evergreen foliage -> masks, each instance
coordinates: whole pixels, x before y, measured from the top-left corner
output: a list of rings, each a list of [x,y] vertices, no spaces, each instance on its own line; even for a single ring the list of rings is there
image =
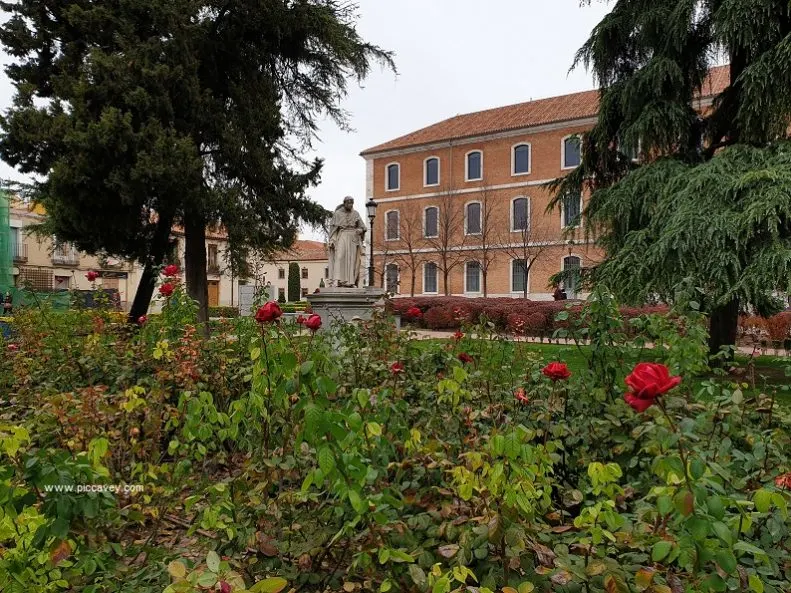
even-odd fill
[[[791,80],[791,9],[787,0],[619,0],[578,52],[575,64],[589,67],[601,86],[599,121],[583,139],[583,155],[581,167],[553,184],[556,193],[552,208],[569,192],[591,191],[585,212],[586,230],[606,248],[607,261],[585,275],[590,281],[608,286],[625,302],[638,303],[656,294],[670,300],[674,287],[689,276],[705,293],[705,306],[712,318],[710,349],[734,343],[739,309],[752,308],[768,314],[780,307],[772,292],[791,290],[788,249],[791,238],[791,177],[788,173],[789,144],[785,141],[791,112],[788,90]],[[708,70],[723,57],[727,61],[731,84],[716,96],[710,109],[695,99],[711,92]],[[635,148],[640,162],[630,157]]]
[[[301,300],[301,287],[300,268],[298,264],[294,262],[289,263],[288,280],[288,302],[295,302]]]

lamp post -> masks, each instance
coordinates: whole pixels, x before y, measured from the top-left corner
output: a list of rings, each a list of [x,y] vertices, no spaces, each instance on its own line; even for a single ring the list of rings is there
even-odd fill
[[[374,240],[373,233],[373,225],[378,205],[371,197],[365,204],[367,214],[369,221],[370,236],[369,237],[369,256],[368,279],[368,286],[373,287],[375,282],[374,277],[374,272],[373,245]]]

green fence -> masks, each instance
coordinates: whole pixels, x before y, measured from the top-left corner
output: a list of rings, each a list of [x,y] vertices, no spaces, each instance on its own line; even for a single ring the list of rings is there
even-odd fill
[[[0,191],[0,295],[5,295],[5,292],[13,287],[13,262],[10,225],[10,206],[8,194],[4,191]]]

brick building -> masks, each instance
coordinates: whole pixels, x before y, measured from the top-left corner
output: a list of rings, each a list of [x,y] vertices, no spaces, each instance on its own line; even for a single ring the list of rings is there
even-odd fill
[[[373,230],[374,262],[377,281],[397,295],[521,296],[538,300],[552,299],[550,277],[565,269],[571,273],[565,288],[569,298],[579,297],[574,271],[597,263],[604,256],[592,241],[586,239],[580,215],[587,196],[566,196],[558,209],[546,212],[552,196],[546,184],[578,166],[580,158],[579,136],[596,123],[599,94],[594,90],[456,116],[363,151],[367,167],[366,196],[379,204]],[[727,84],[728,67],[716,67],[695,103],[695,108],[703,111]]]

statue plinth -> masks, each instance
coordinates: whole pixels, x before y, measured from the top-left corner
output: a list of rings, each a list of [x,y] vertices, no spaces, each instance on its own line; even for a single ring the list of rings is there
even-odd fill
[[[385,291],[377,287],[353,288],[330,287],[320,289],[319,293],[310,294],[306,297],[311,306],[313,313],[319,315],[322,320],[322,327],[329,327],[337,323],[346,323],[359,320],[366,321],[371,319],[375,310],[383,308]]]

